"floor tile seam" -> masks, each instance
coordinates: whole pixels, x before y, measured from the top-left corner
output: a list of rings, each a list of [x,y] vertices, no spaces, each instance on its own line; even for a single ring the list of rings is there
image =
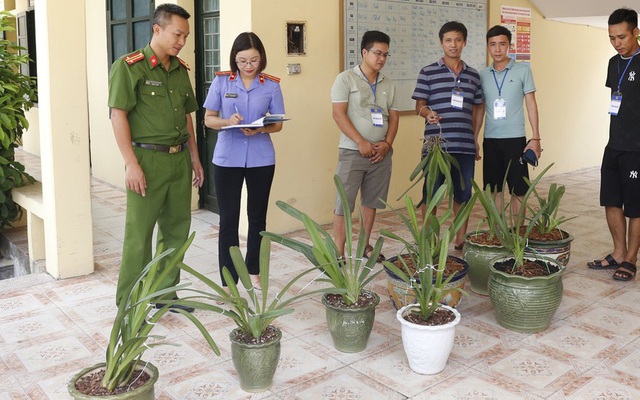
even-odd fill
[[[345,365],[327,372],[321,375],[316,379],[320,380],[319,378],[325,375],[331,374],[335,375],[339,374],[346,375],[351,375],[346,370],[351,370],[351,374],[355,374],[357,376],[362,376],[366,379],[373,379],[352,366],[351,364]],[[393,398],[388,395],[393,394],[401,396],[408,398],[396,389],[378,381],[375,381],[377,385],[379,385],[386,389],[387,389],[388,398]],[[372,389],[377,391],[377,388],[372,388]]]
[[[592,380],[599,379],[605,379],[617,383],[626,387],[631,387],[640,392],[640,380],[637,376],[631,375],[622,370],[616,369],[606,360],[604,360],[583,373],[581,376],[586,377],[591,377]],[[587,373],[595,369],[597,373],[596,375],[590,375]],[[610,371],[607,373],[601,373],[603,368]]]
[[[602,353],[606,353],[611,347],[616,345],[615,343],[611,343],[606,349],[602,350],[598,353],[591,356],[582,357],[556,347],[551,346],[534,339],[536,341],[532,343],[526,343],[523,349],[526,349],[530,351],[566,365],[573,365],[580,362],[588,362],[599,359],[602,360],[606,359],[605,354],[599,355]]]
[[[640,310],[635,307],[631,307],[621,306],[611,299],[609,298],[612,294],[617,293],[621,290],[625,289],[619,289],[599,299],[588,307],[584,309],[599,308],[598,306],[604,307],[608,309],[615,310],[621,310],[630,315],[636,318],[640,321],[640,317]],[[640,328],[640,322],[639,323]]]
[[[345,353],[338,350],[331,344],[333,350],[326,353],[328,357],[341,364],[348,366],[361,361],[361,358],[355,358],[361,355],[365,358],[368,358],[384,351],[387,351],[392,348],[402,344],[400,341],[399,343],[393,344],[374,350],[369,348],[357,353]],[[311,331],[296,336],[295,339],[299,340],[307,345],[313,346],[317,344],[317,331]],[[327,328],[325,333],[329,338],[330,334]],[[346,358],[354,356],[352,360],[346,360]]]
[[[399,392],[403,395],[411,399],[416,398],[422,395],[429,396],[428,398],[438,398],[430,396],[432,392],[442,385],[447,388],[455,385],[459,382],[465,379],[469,371],[473,369],[469,366],[465,366],[461,363],[455,360],[449,359],[445,368],[445,370],[437,374],[419,374],[413,371],[410,372],[410,373],[424,378],[425,381],[432,381],[425,384],[425,386],[420,388],[419,392],[415,393],[406,391]],[[456,368],[457,365],[458,370],[453,373],[446,372],[452,368]],[[446,385],[450,381],[455,381],[450,385]],[[446,376],[442,376],[442,374],[447,374]],[[452,364],[456,364],[456,366],[452,366]]]
[[[552,390],[555,392],[562,389],[565,386],[552,387],[553,384],[566,375],[574,371],[573,367],[558,377],[542,387],[538,387],[533,385],[530,380],[523,380],[510,375],[508,375],[496,370],[489,366],[488,371],[482,371],[483,373],[488,374],[497,382],[508,382],[512,384],[515,390],[535,393],[536,390]],[[513,382],[515,378],[516,382],[514,384]]]

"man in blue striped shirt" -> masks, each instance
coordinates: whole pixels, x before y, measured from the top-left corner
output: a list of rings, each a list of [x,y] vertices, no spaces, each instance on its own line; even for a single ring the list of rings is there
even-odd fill
[[[416,100],[416,113],[425,119],[425,142],[429,136],[442,133],[443,147],[459,162],[460,170],[451,172],[454,188],[454,212],[458,211],[462,203],[467,202],[470,198],[476,160],[480,159],[479,152],[478,137],[483,117],[482,112],[483,96],[478,71],[465,63],[461,57],[467,38],[467,29],[461,22],[451,21],[444,24],[439,31],[439,36],[444,55],[440,60],[425,67],[420,71],[412,98]],[[456,234],[455,248],[461,251],[466,231],[466,224]],[[423,188],[423,199],[421,203],[424,213],[424,202],[426,198],[426,179]],[[445,178],[441,177],[434,190],[442,184]],[[423,147],[423,158],[426,154],[426,148]]]

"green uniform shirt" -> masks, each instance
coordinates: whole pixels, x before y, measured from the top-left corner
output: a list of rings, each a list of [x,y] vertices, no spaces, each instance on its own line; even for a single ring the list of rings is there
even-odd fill
[[[154,54],[152,48],[148,44],[143,50],[122,57],[115,61],[111,69],[109,83],[109,95],[108,104],[110,108],[122,109],[128,112],[128,119],[130,126],[132,141],[165,145],[173,145],[185,143],[189,137],[185,115],[197,110],[198,106],[186,68],[176,57],[171,57],[171,63],[168,73]],[[132,62],[140,52],[144,55],[144,59]]]

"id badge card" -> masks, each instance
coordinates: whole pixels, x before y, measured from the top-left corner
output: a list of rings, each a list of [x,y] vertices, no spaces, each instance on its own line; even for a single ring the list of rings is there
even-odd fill
[[[454,108],[462,110],[463,108],[464,99],[462,91],[459,89],[453,89],[452,91],[451,102],[451,106]]]
[[[505,120],[507,117],[506,101],[501,98],[499,98],[494,101],[494,120]]]
[[[609,114],[615,116],[617,116],[621,105],[622,99],[622,94],[618,92],[613,94],[612,95],[611,102],[609,110]]]
[[[378,127],[382,127],[384,124],[382,110],[378,108],[372,108],[371,111],[371,117],[373,125],[374,126]]]

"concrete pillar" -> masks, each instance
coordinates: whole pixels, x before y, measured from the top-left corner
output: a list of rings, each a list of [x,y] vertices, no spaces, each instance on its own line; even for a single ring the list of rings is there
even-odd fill
[[[93,251],[90,182],[88,106],[87,102],[85,8],[85,0],[35,0],[35,7],[37,31],[36,35],[39,102],[41,158],[47,272],[56,278],[68,278],[93,272]]]

